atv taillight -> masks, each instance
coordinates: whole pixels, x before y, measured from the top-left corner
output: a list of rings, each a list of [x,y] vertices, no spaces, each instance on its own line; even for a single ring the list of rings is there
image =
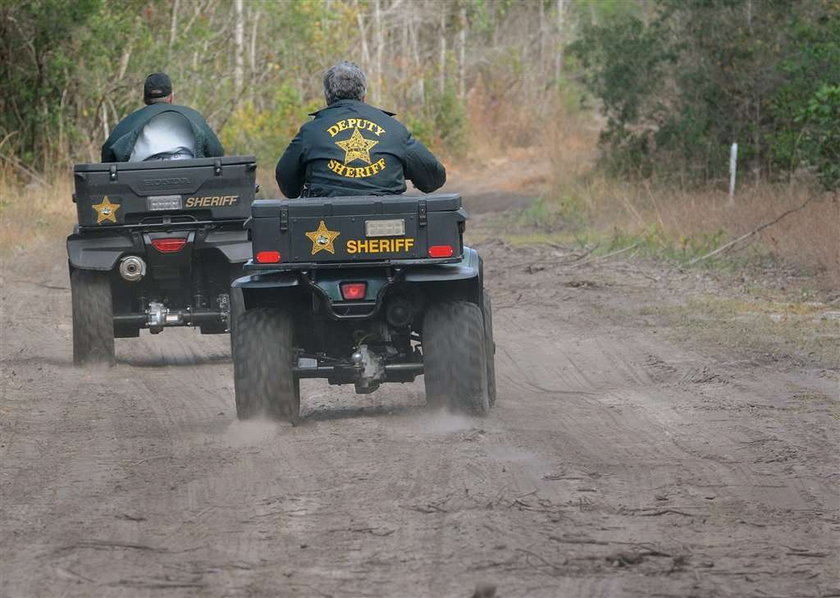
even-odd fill
[[[428,253],[430,257],[435,258],[440,258],[451,257],[454,252],[453,247],[449,245],[435,245],[428,248]]]
[[[349,283],[341,283],[340,287],[343,299],[347,301],[360,300],[365,298],[367,283],[365,282],[351,282]]]
[[[281,260],[281,255],[279,251],[258,251],[255,256],[257,263],[279,263]]]
[[[174,253],[183,249],[187,242],[187,238],[158,238],[151,241],[152,246],[161,253]]]

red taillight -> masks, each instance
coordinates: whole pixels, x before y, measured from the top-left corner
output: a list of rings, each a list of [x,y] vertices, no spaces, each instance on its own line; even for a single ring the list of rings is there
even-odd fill
[[[152,246],[161,253],[172,253],[180,251],[187,243],[187,238],[158,238],[151,241]]]
[[[367,284],[364,282],[355,282],[351,283],[341,283],[340,287],[343,299],[348,301],[365,299],[366,293],[366,288]]]
[[[440,258],[451,257],[454,252],[453,247],[448,245],[435,245],[429,247],[428,252],[429,256],[435,258]]]
[[[255,255],[257,263],[279,263],[281,260],[281,256],[279,251],[260,251]]]

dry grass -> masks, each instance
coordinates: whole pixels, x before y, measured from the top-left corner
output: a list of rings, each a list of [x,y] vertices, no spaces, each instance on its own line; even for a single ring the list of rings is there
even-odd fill
[[[714,346],[722,346],[772,359],[789,358],[833,368],[840,367],[840,311],[819,302],[797,302],[771,301],[754,298],[709,295],[688,300],[684,305],[670,306],[661,305],[651,306],[642,310],[643,315],[663,317],[677,337]]]
[[[565,118],[561,116],[552,125],[545,151],[550,158],[549,191],[524,213],[520,221],[525,226],[517,234],[531,237],[534,231],[555,236],[555,240],[569,239],[611,247],[640,240],[649,247],[657,247],[666,254],[687,259],[697,257],[776,218],[784,212],[811,200],[805,209],[793,213],[744,242],[737,244],[722,257],[729,259],[747,255],[767,257],[807,276],[818,276],[824,285],[836,285],[840,280],[840,195],[823,191],[815,185],[800,181],[783,184],[760,183],[741,186],[732,204],[725,189],[713,187],[687,190],[645,182],[618,181],[599,174],[593,169],[597,155],[597,124],[580,116]]]
[[[0,255],[5,255],[22,250],[41,240],[48,239],[63,238],[70,233],[75,222],[75,205],[72,201],[72,177],[70,173],[51,182],[33,183],[26,185],[19,184],[7,173],[0,172]]]
[[[794,264],[811,273],[840,273],[840,203],[836,194],[828,194],[810,186],[760,184],[740,191],[732,205],[725,193],[713,190],[701,191],[678,191],[652,188],[644,184],[622,184],[598,179],[569,190],[582,201],[591,226],[602,232],[619,230],[632,237],[653,233],[664,242],[681,249],[692,246],[699,251],[705,250],[709,238],[719,239],[719,243],[745,234],[812,199],[804,209],[793,213],[756,235],[750,242],[758,245],[761,251],[772,255],[784,263]],[[746,247],[745,243],[732,248],[732,255]]]

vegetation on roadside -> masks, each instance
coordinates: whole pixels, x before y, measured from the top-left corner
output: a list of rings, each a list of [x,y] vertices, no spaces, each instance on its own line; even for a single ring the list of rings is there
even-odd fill
[[[687,264],[815,196],[810,206],[733,248],[701,263],[730,266],[746,259],[761,266],[773,260],[799,264],[804,272],[840,275],[840,246],[837,242],[840,201],[816,186],[833,187],[840,177],[840,4],[824,0],[319,0],[276,2],[268,0],[82,0],[0,0],[0,251],[24,246],[39,235],[63,235],[73,222],[69,169],[74,162],[97,161],[100,143],[118,120],[138,107],[143,76],[157,69],[171,73],[178,101],[194,106],[208,117],[230,153],[255,153],[261,165],[258,175],[266,197],[275,194],[272,165],[307,114],[321,105],[320,72],[337,59],[348,58],[363,65],[370,79],[369,101],[396,111],[415,133],[450,163],[473,169],[504,169],[505,158],[530,146],[536,162],[548,156],[547,184],[539,199],[505,226],[504,237],[517,242],[571,242],[596,255],[659,256]],[[739,142],[741,182],[733,206],[725,195],[729,143]]]
[[[812,171],[828,189],[840,183],[840,4],[824,0],[656,0],[646,3],[626,3],[627,10],[615,12],[602,22],[585,23],[571,50],[581,61],[583,81],[602,104],[608,121],[601,135],[604,163],[611,172],[645,178],[656,175],[684,183],[706,182],[727,178],[730,144],[738,143],[740,168],[754,178],[786,179],[804,168]]]
[[[539,137],[540,123],[550,116],[557,89],[568,86],[562,49],[574,33],[580,12],[599,9],[598,1],[536,0],[315,0],[125,0],[0,0],[0,166],[24,182],[61,173],[74,162],[96,161],[107,133],[120,119],[140,106],[143,79],[149,72],[164,70],[172,76],[176,100],[199,109],[217,131],[230,154],[253,153],[265,164],[273,164],[308,113],[322,105],[321,73],[340,58],[358,62],[369,76],[368,101],[395,112],[427,143],[446,156],[464,156],[471,148],[467,108],[494,115],[493,132],[482,140],[498,138],[497,146],[530,144]]]
[[[784,267],[801,275],[821,277],[828,286],[840,280],[840,246],[837,239],[840,220],[840,198],[815,186],[780,183],[762,183],[743,188],[731,204],[726,193],[718,189],[682,189],[641,182],[619,181],[604,175],[593,174],[582,179],[557,183],[527,208],[519,212],[514,222],[506,225],[503,237],[512,244],[553,243],[576,246],[597,256],[619,254],[624,257],[655,257],[686,266],[693,265],[733,270],[746,267],[760,270]],[[789,210],[795,210],[775,224],[752,236],[746,236],[763,225],[774,220]],[[726,251],[711,255],[726,244],[745,236]]]
[[[506,229],[505,238],[518,243],[548,242],[574,244],[595,255],[654,256],[685,264],[700,264],[723,268],[793,266],[798,272],[823,276],[830,284],[840,281],[840,197],[835,189],[840,177],[840,5],[822,0],[769,1],[756,4],[748,0],[654,0],[650,2],[606,3],[607,10],[583,18],[569,53],[578,60],[576,73],[591,95],[583,101],[595,107],[551,127],[551,178],[541,196]],[[739,143],[739,182],[734,199],[727,196],[730,143]],[[599,152],[586,151],[597,144]]]
[[[652,305],[641,309],[639,314],[665,323],[677,338],[690,338],[692,342],[724,347],[751,353],[761,360],[774,360],[789,358],[805,363],[819,364],[831,368],[840,367],[840,309],[809,299],[806,292],[797,302],[780,297],[766,298],[766,291],[762,290],[762,298],[745,296],[724,297],[713,295],[693,298],[680,305]]]

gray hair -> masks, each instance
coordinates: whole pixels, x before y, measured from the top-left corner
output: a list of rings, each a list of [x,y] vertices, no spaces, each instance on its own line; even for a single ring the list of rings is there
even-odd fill
[[[341,99],[361,100],[365,99],[367,82],[365,74],[360,67],[353,63],[345,61],[340,61],[325,72],[323,80],[325,98],[327,106]]]

